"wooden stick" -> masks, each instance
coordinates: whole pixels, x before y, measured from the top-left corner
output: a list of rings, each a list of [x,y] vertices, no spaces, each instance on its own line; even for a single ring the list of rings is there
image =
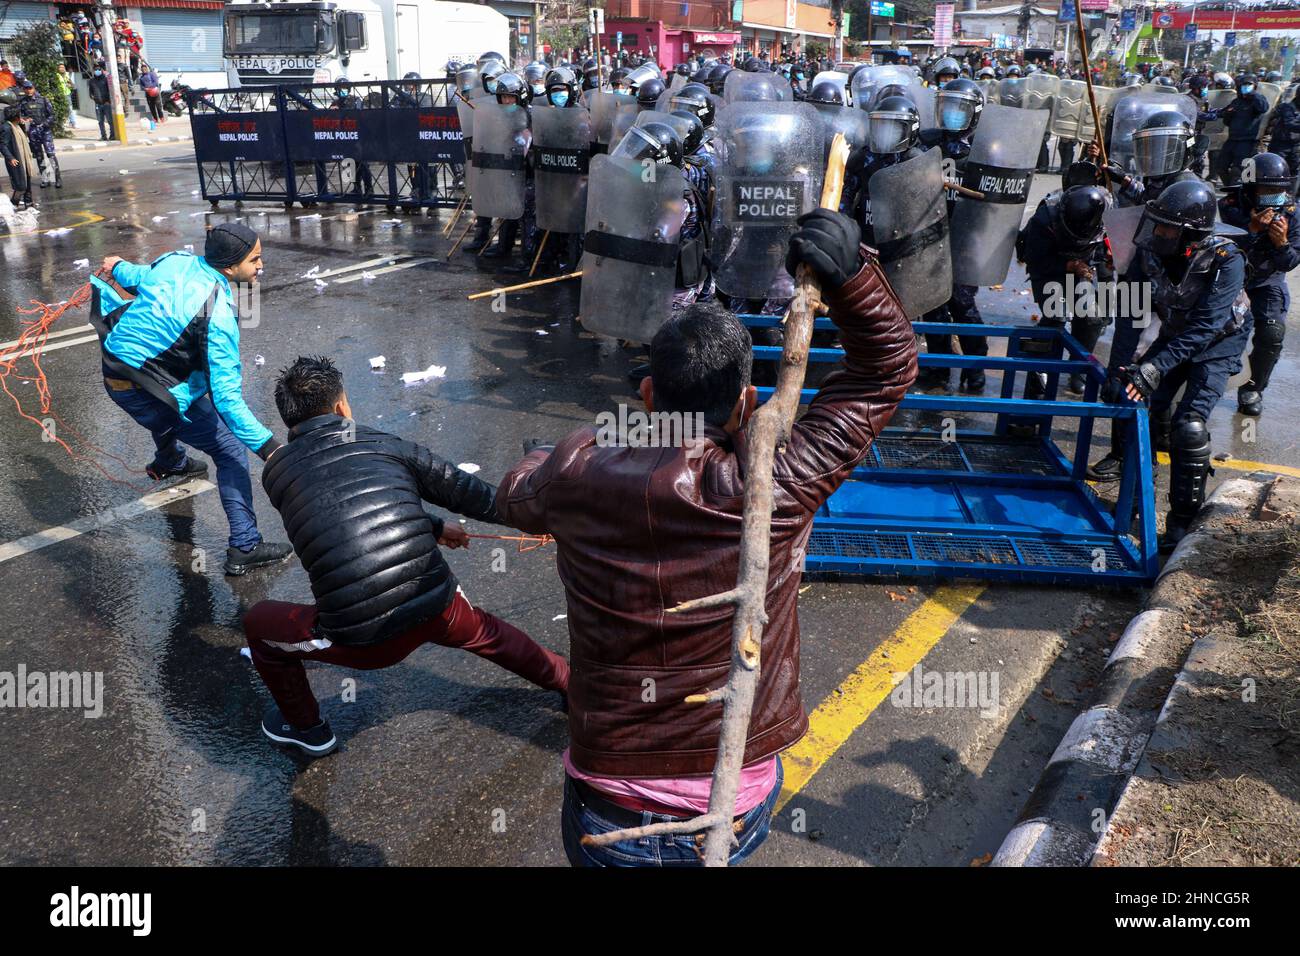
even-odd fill
[[[948,180],[944,180],[944,187],[953,190],[961,195],[980,200],[985,199],[985,193],[968,188],[955,181]]]
[[[673,822],[671,833],[707,831],[703,855],[705,866],[726,866],[735,837],[732,821],[761,659],[761,642],[766,621],[765,600],[769,573],[771,524],[774,487],[773,468],[776,451],[787,443],[799,405],[813,325],[815,304],[821,300],[816,276],[806,264],[801,264],[796,275],[796,291],[789,310],[776,389],[770,400],[755,412],[748,423],[740,564],[736,588],[722,595],[703,598],[669,610],[669,614],[706,605],[735,604],[732,628],[732,662],[725,686],[691,698],[696,701],[722,702],[721,732],[712,781],[708,812],[689,821]],[[837,134],[831,147],[820,206],[833,210],[839,207],[849,149],[843,134]],[[586,845],[603,845],[631,838],[630,833],[649,835],[650,827],[633,831],[623,830],[582,838]]]
[[[449,237],[454,229],[457,222],[464,209],[469,198],[467,191],[458,205],[452,218],[442,231],[443,237]]]
[[[541,256],[549,236],[549,230],[546,230],[540,243],[528,275],[531,278],[534,274],[540,261]]]
[[[1083,68],[1088,96],[1094,123],[1094,136],[1100,152],[1104,180],[1107,188],[1110,189],[1110,176],[1104,171],[1109,162],[1104,139],[1104,135],[1092,82],[1088,41],[1083,24],[1081,5],[1076,2],[1075,9],[1077,31],[1079,35],[1080,50],[1083,61]]]
[[[494,224],[489,235],[487,242],[477,251],[476,256],[481,257],[488,248],[492,245],[493,241],[497,238],[504,223],[504,220],[493,220]]]
[[[568,274],[537,280],[511,286],[497,288],[477,293],[467,295],[468,300],[476,300],[500,294],[515,292],[581,277],[584,273],[580,270]]]
[[[472,218],[447,255],[445,261],[449,261],[461,245],[475,224]]]

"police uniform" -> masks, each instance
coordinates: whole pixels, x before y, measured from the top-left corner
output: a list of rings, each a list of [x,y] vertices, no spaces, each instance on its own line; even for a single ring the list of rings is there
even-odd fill
[[[1252,92],[1238,97],[1220,110],[1208,113],[1210,118],[1216,116],[1224,121],[1228,131],[1228,138],[1218,155],[1220,180],[1226,185],[1235,182],[1242,164],[1246,159],[1255,154],[1263,120],[1269,109],[1266,98],[1258,92]]]
[[[29,120],[28,135],[33,155],[44,173],[46,156],[57,163],[55,146],[52,130],[56,117],[52,104],[41,93],[37,92],[30,96],[22,95],[19,100],[20,116]]]

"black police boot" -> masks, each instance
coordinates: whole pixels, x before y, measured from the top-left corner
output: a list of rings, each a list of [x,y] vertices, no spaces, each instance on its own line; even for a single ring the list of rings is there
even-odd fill
[[[1257,417],[1262,414],[1262,391],[1252,382],[1248,382],[1239,389],[1238,396],[1238,412],[1243,415]]]
[[[1198,418],[1181,420],[1172,433],[1169,501],[1171,508],[1167,517],[1166,534],[1160,539],[1160,551],[1168,553],[1182,540],[1204,503],[1208,478],[1212,473],[1210,436],[1206,423]]]
[[[63,186],[61,174],[61,169],[58,162],[57,157],[50,157],[50,162],[53,168],[55,176],[54,184],[56,188],[62,188]]]
[[[491,237],[491,217],[476,217],[473,234],[468,243],[462,246],[462,252],[469,254],[475,254],[482,250],[488,243]]]
[[[971,394],[982,394],[986,387],[986,375],[982,369],[964,369],[960,375],[961,391]]]
[[[499,259],[508,256],[514,245],[518,233],[519,225],[518,220],[506,220],[501,226],[495,243],[480,254],[483,259]]]
[[[1149,428],[1152,447],[1154,451],[1171,451],[1171,425],[1172,407],[1166,407],[1159,409],[1152,409],[1149,418]]]
[[[1115,451],[1111,451],[1096,463],[1089,466],[1086,477],[1090,480],[1100,482],[1109,482],[1118,481],[1122,476],[1124,461],[1123,455]]]
[[[272,543],[263,541],[248,551],[231,548],[227,548],[227,556],[224,568],[225,574],[229,576],[241,576],[253,570],[282,562],[293,553],[291,545]]]
[[[950,387],[951,375],[951,370],[947,368],[926,367],[920,369],[915,385],[917,389],[923,391],[946,390]]]
[[[1069,376],[1065,391],[1073,395],[1083,395],[1086,387],[1086,376],[1081,373],[1074,373]]]

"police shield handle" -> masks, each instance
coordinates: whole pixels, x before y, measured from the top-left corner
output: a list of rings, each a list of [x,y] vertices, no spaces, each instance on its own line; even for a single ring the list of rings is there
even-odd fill
[[[511,286],[497,288],[477,293],[467,295],[467,300],[476,300],[488,297],[530,289],[572,279],[581,278],[583,274],[582,269],[565,275],[536,280]]]
[[[731,667],[725,685],[687,696],[687,703],[722,703],[721,732],[707,813],[690,819],[582,837],[584,845],[604,845],[655,834],[707,832],[703,852],[705,866],[726,866],[733,841],[732,821],[759,670],[768,580],[773,494],[773,468],[776,449],[786,445],[799,404],[816,306],[821,290],[810,267],[799,265],[795,293],[787,319],[777,384],[772,398],[752,415],[747,426],[744,502],[738,580],[734,589],[685,603],[667,610],[673,614],[699,609],[734,606]],[[842,133],[832,141],[820,206],[838,210],[850,148]]]

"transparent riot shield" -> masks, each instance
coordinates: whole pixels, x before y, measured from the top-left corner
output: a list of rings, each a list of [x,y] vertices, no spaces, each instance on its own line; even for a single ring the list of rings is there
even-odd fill
[[[816,110],[823,124],[824,144],[827,158],[835,135],[839,133],[843,134],[851,150],[866,146],[870,122],[867,112],[850,107],[823,103],[811,103],[810,105]],[[924,117],[921,125],[927,125]]]
[[[1093,112],[1085,91],[1080,107],[1079,120],[1079,142],[1093,142],[1097,137],[1097,127],[1093,120]],[[1118,90],[1114,88],[1103,87],[1094,85],[1093,92],[1097,104],[1098,116],[1104,130]]]
[[[668,87],[668,92],[672,93],[678,90],[690,81],[688,77],[678,73],[674,73]]]
[[[985,107],[963,170],[962,185],[983,194],[983,199],[962,196],[957,199],[950,229],[954,279],[958,284],[976,286],[999,285],[1006,277],[1049,114],[1042,110],[1026,110],[999,105]]]
[[[1025,78],[1025,91],[1024,108],[1031,109],[1053,109],[1055,97],[1060,93],[1061,79],[1053,74],[1041,72],[1036,72]]]
[[[1216,119],[1206,123],[1202,132],[1207,135],[1209,140],[1208,150],[1220,150],[1227,141],[1228,133],[1226,125],[1222,119]],[[1207,97],[1207,110],[1218,110],[1225,107],[1236,98],[1236,89],[1215,89],[1209,91]]]
[[[976,81],[983,90],[985,94],[985,104],[997,104],[1000,102],[999,97],[999,81],[991,78]]]
[[[1025,98],[1026,94],[1026,79],[1022,77],[1004,77],[999,84],[999,103],[1004,106],[1019,108],[1026,108]]]
[[[894,65],[870,66],[858,71],[853,77],[849,87],[852,97],[852,105],[856,108],[869,111],[873,108],[879,92],[885,87],[893,85],[906,87],[918,85],[915,75]]]
[[[635,123],[637,118],[642,112],[633,100],[633,104],[620,103],[615,114],[611,128],[609,144],[611,148],[621,142],[627,132]]]
[[[848,74],[836,70],[818,72],[814,78],[810,89],[825,81],[833,84],[838,89],[845,104],[849,103]]]
[[[588,184],[588,167],[592,134],[591,116],[587,109],[580,107],[557,108],[550,106],[537,106],[532,110],[532,121],[535,169],[536,222],[540,229],[566,233],[579,233],[584,231]]]
[[[793,100],[793,91],[788,81],[778,74],[770,73],[753,73],[740,70],[734,70],[725,77],[723,99],[728,104],[739,102],[788,102]]]
[[[475,101],[474,122],[473,164],[475,168],[473,210],[476,215],[506,219],[518,219],[523,215],[525,188],[525,159],[529,142],[527,109],[520,107],[510,109],[485,98]]]
[[[1049,123],[1049,131],[1063,140],[1072,141],[1080,140],[1079,134],[1082,109],[1088,108],[1086,82],[1079,80],[1064,79],[1060,81],[1059,88],[1052,106],[1052,114]]]
[[[720,158],[714,208],[712,252],[717,286],[728,295],[745,298],[764,298],[784,265],[789,239],[794,230],[797,217],[817,206],[824,172],[823,122],[811,105],[798,103],[740,103],[730,104],[720,115],[716,126]]]
[[[882,265],[909,318],[915,318],[946,303],[951,295],[953,267],[948,234],[948,222],[940,149],[932,148],[920,156],[876,172],[870,179],[872,227]]]
[[[1259,82],[1257,85],[1257,92],[1264,96],[1270,109],[1275,108],[1280,99],[1282,92],[1282,87],[1276,83],[1266,82]]]
[[[1113,263],[1117,277],[1121,277],[1128,268],[1136,250],[1135,240],[1139,223],[1145,210],[1143,205],[1122,207],[1112,205],[1103,212],[1103,224],[1109,241]]]
[[[1194,128],[1196,120],[1197,107],[1188,95],[1163,87],[1140,87],[1137,92],[1122,98],[1115,104],[1108,157],[1130,172],[1136,172],[1132,140],[1133,134],[1148,118],[1159,112],[1174,110],[1182,113]]]
[[[620,109],[636,109],[636,98],[628,94],[617,93],[610,91],[588,91],[584,96],[584,100],[589,106],[591,112],[594,141],[605,146],[618,141],[611,138],[615,119]]]
[[[685,213],[683,171],[673,166],[653,167],[657,175],[649,176],[641,163],[600,154],[591,160],[581,287],[580,312],[583,326],[593,332],[635,342],[648,342],[671,313],[680,230]]]
[[[651,123],[658,123],[667,125],[675,131],[679,139],[684,142],[693,127],[692,123],[685,118],[674,116],[669,113],[662,113],[654,111],[642,111],[636,115],[633,125],[639,127],[643,127]]]

